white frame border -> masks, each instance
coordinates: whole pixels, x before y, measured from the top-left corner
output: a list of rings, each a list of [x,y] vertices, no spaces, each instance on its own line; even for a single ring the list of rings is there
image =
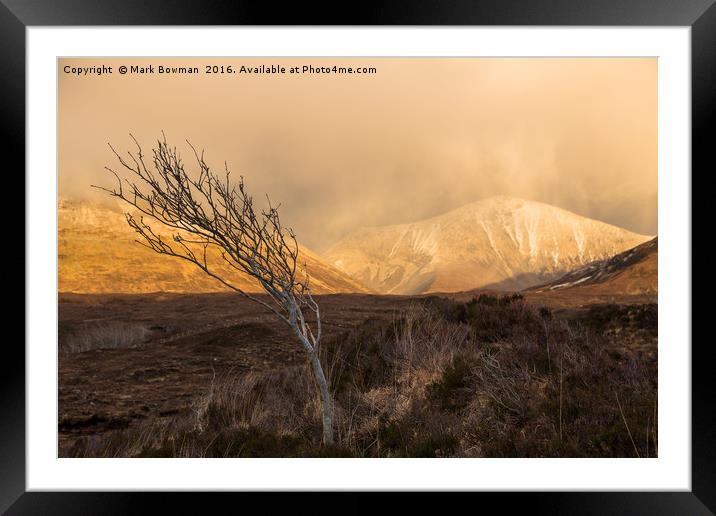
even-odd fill
[[[457,28],[243,28],[223,27],[199,28],[113,27],[63,28],[31,27],[27,28],[27,125],[26,290],[27,490],[345,490],[611,490],[691,490],[691,139],[690,28],[623,28],[601,27],[544,28],[465,27]],[[57,321],[56,170],[57,58],[65,56],[371,56],[594,57],[653,56],[659,58],[659,151],[659,293],[659,459],[106,459],[57,459],[56,354]]]

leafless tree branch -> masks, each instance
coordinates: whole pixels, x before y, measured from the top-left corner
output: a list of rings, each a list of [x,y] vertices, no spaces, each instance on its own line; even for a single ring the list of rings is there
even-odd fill
[[[149,156],[145,156],[139,142],[130,134],[136,149],[123,157],[112,145],[108,145],[127,177],[123,177],[114,169],[105,167],[114,177],[116,184],[113,188],[94,186],[131,205],[137,213],[126,213],[127,222],[139,236],[138,243],[158,253],[188,261],[228,288],[263,306],[292,328],[308,357],[318,382],[323,409],[324,443],[332,442],[330,398],[318,355],[321,337],[321,316],[319,307],[311,293],[309,276],[305,269],[301,275],[298,268],[299,248],[295,233],[282,225],[277,208],[267,197],[267,208],[258,210],[246,189],[243,176],[233,183],[226,162],[222,175],[215,174],[204,159],[204,154],[187,141],[197,165],[199,175],[193,177],[186,171],[184,163],[176,147],[170,147],[163,132]],[[252,294],[225,278],[209,259],[208,249],[216,249],[220,254],[222,261],[236,271],[255,279],[268,296],[268,302]],[[146,217],[173,231],[171,238],[162,237],[145,221]],[[313,329],[304,313],[311,313],[315,320]]]

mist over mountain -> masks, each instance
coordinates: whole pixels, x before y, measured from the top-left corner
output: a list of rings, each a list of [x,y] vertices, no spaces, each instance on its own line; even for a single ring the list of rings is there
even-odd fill
[[[504,196],[497,196],[469,204],[439,216],[414,223],[357,229],[331,247],[323,256],[329,263],[369,288],[381,293],[400,294],[415,294],[431,292],[453,292],[489,286],[510,289],[520,289],[547,282],[588,263],[609,258],[653,238],[542,203]]]

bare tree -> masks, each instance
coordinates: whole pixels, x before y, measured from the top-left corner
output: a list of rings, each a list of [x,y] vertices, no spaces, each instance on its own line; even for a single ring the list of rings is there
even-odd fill
[[[312,296],[307,271],[298,271],[298,246],[294,232],[282,226],[277,209],[268,200],[268,208],[257,210],[251,197],[246,191],[242,176],[236,184],[231,182],[227,164],[221,176],[214,173],[205,161],[203,150],[201,154],[187,141],[198,163],[198,178],[192,178],[187,172],[176,147],[169,147],[164,135],[153,150],[149,167],[138,141],[132,136],[137,149],[123,157],[110,145],[117,159],[130,178],[123,178],[112,168],[104,167],[116,177],[117,185],[112,189],[95,186],[133,206],[140,214],[125,213],[127,222],[142,238],[138,242],[157,253],[187,260],[224,285],[269,310],[290,327],[305,352],[315,378],[322,411],[323,443],[333,443],[332,416],[332,402],[327,382],[319,357],[321,338],[321,316],[319,306]],[[262,298],[244,290],[222,275],[210,258],[213,249],[218,251],[224,264],[257,280],[269,298]],[[145,215],[174,232],[170,239],[161,236],[144,220]]]

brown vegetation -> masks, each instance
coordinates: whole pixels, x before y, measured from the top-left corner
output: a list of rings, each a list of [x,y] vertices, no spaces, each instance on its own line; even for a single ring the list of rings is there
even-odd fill
[[[336,445],[322,448],[320,408],[311,391],[311,374],[300,360],[284,368],[214,370],[192,402],[191,409],[167,418],[146,418],[123,429],[72,439],[60,447],[62,456],[228,457],[268,456],[435,457],[648,457],[657,456],[656,397],[656,305],[598,305],[578,310],[555,311],[526,301],[519,295],[500,296],[483,295],[463,303],[442,298],[404,299],[395,315],[367,317],[356,327],[332,330],[326,337],[322,351],[335,402]]]

